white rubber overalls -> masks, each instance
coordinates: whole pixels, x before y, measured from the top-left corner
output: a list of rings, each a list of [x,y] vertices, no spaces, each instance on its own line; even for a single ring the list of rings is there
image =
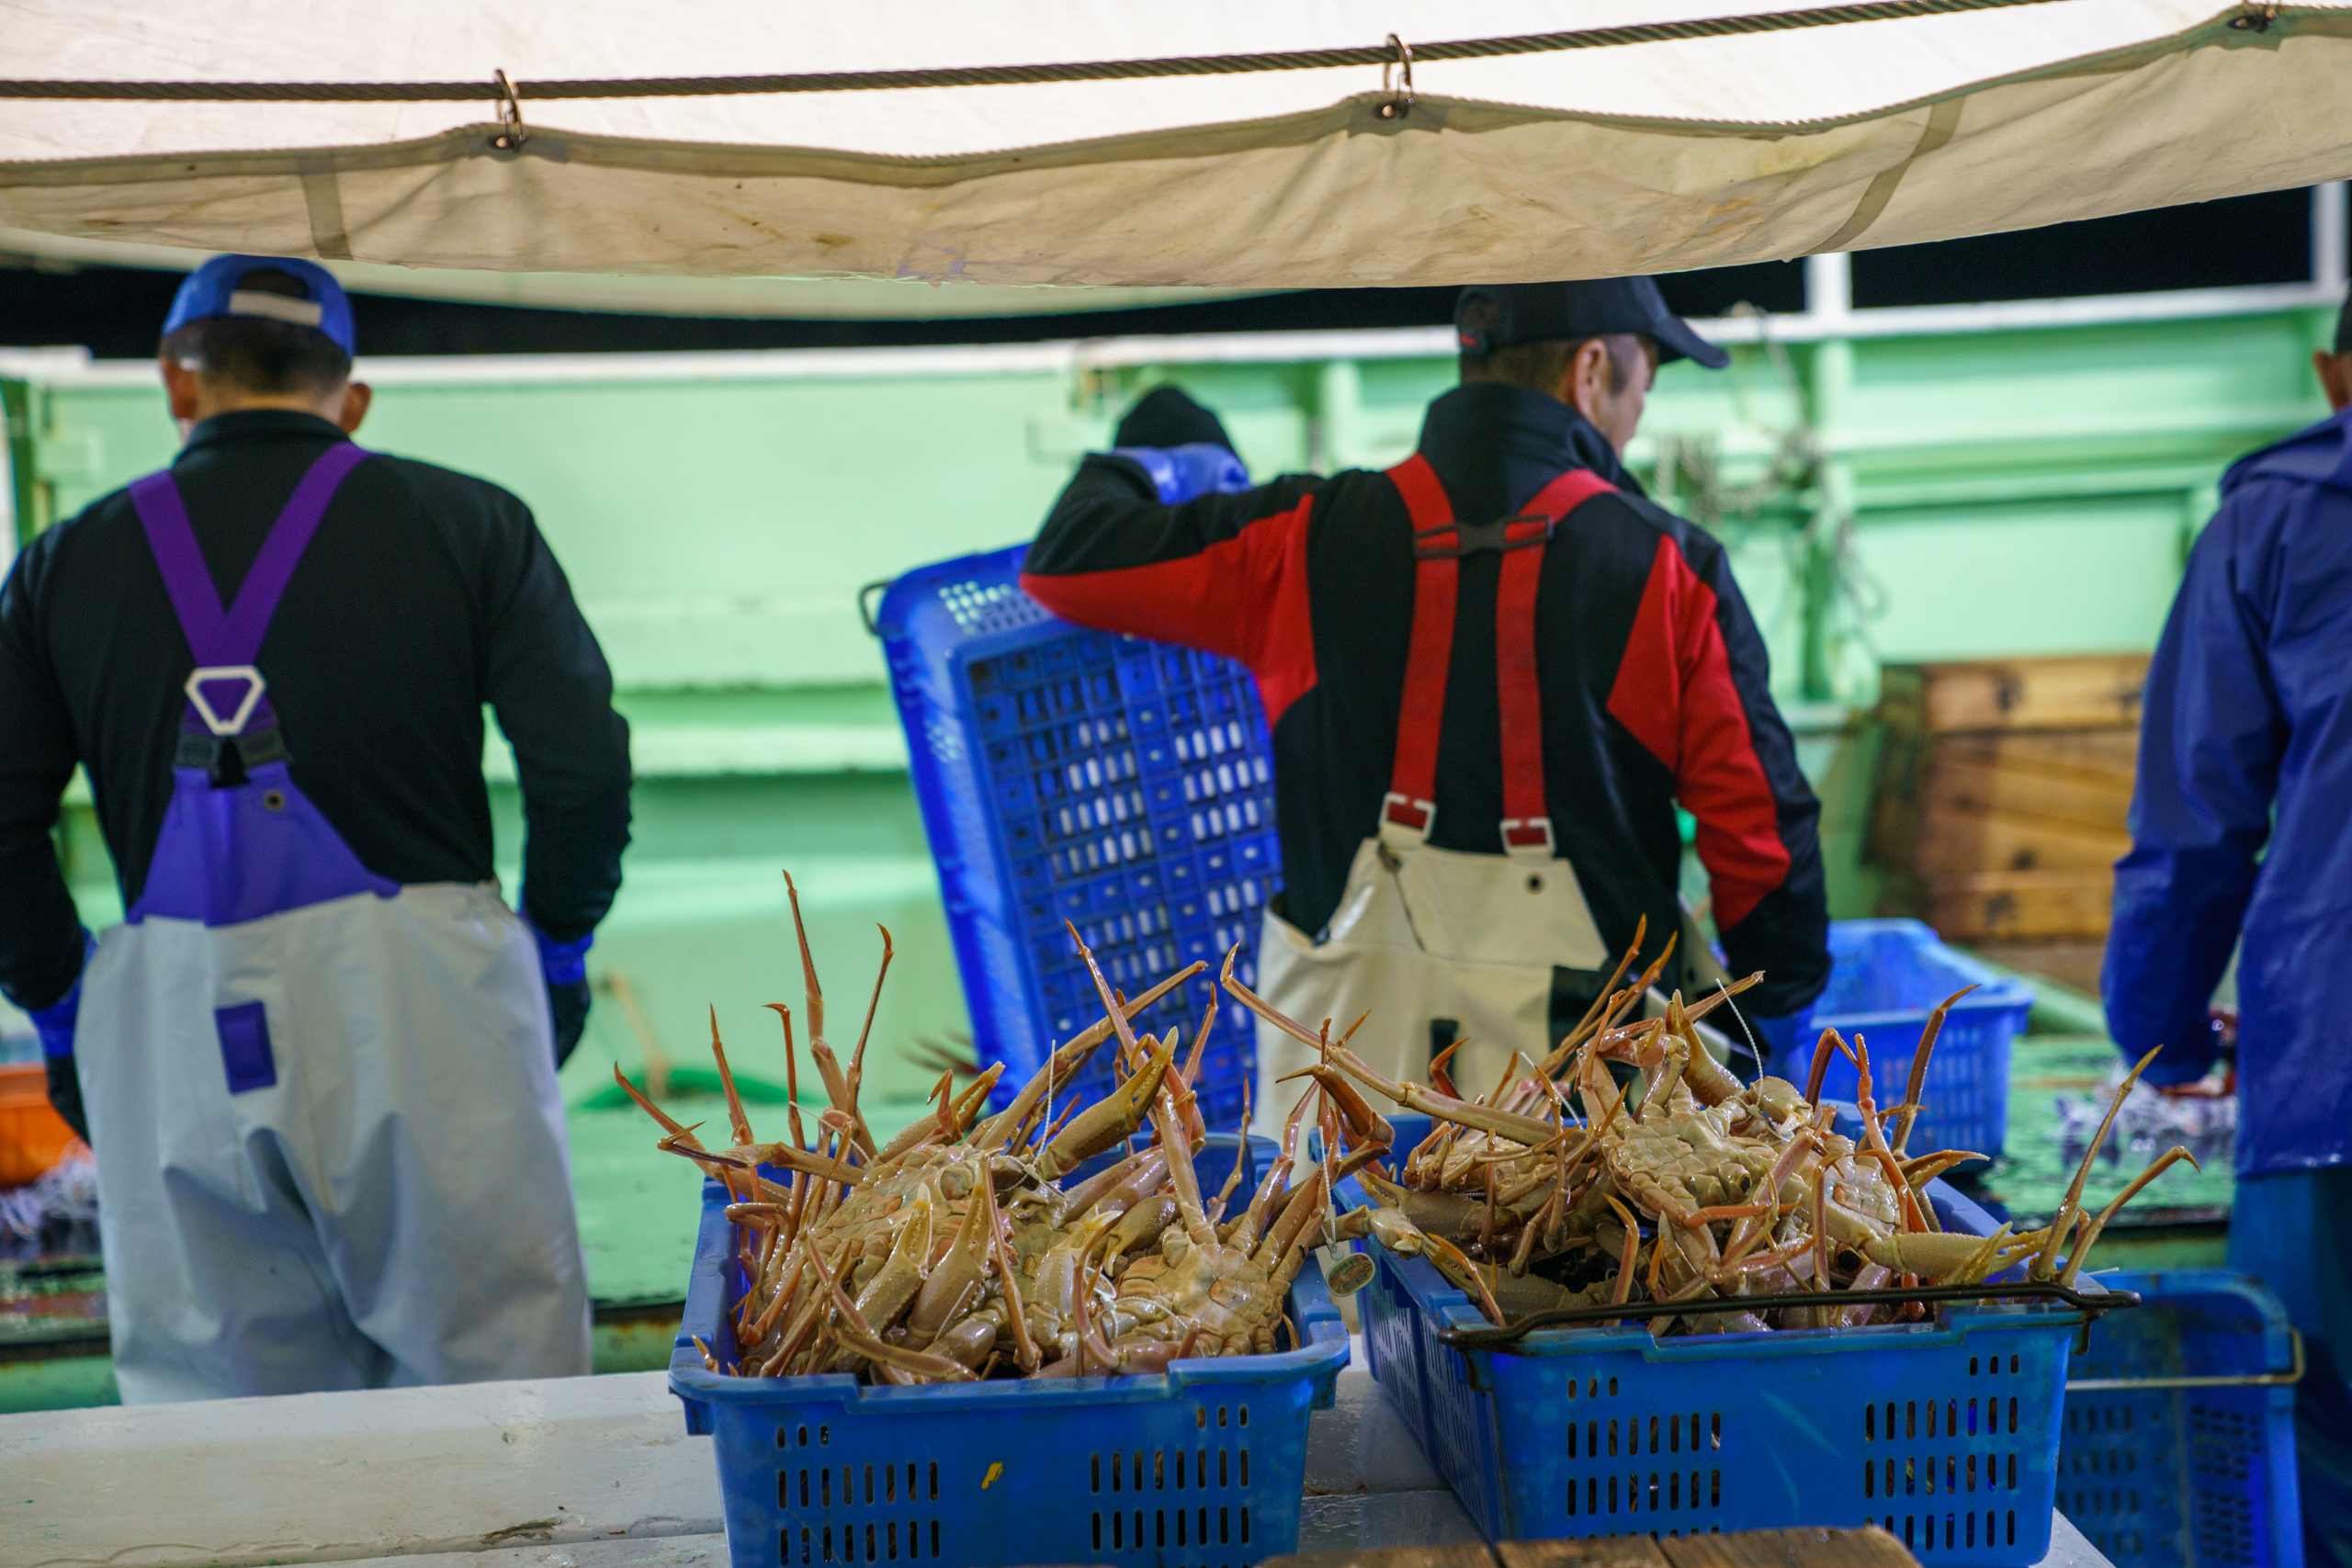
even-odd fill
[[[300,482],[225,614],[169,472],[132,486],[138,514],[195,659],[170,804],[145,886],[125,923],[104,933],[85,977],[75,1053],[100,1175],[102,1239],[115,1371],[125,1403],[582,1373],[589,1370],[588,1307],[546,999],[533,938],[491,885],[397,885],[370,873],[294,784],[255,660],[277,604],[334,491],[368,454],[346,442],[324,453]]]
[[[1449,1065],[1452,1078],[1466,1096],[1492,1089],[1516,1049],[1539,1061],[1545,1055],[1554,965],[1593,971],[1610,961],[1570,863],[1557,855],[1545,802],[1535,609],[1544,548],[1557,523],[1581,502],[1613,488],[1588,469],[1565,472],[1542,490],[1519,516],[1482,526],[1458,525],[1437,475],[1418,453],[1389,471],[1411,515],[1417,566],[1413,616],[1392,777],[1375,834],[1359,847],[1337,909],[1319,941],[1268,908],[1257,954],[1261,995],[1310,1031],[1330,1019],[1334,1037],[1370,1010],[1350,1047],[1383,1074],[1425,1081],[1434,1040],[1465,1039]],[[1505,818],[1498,825],[1500,854],[1456,852],[1430,846],[1439,742],[1453,647],[1460,557],[1484,550],[1501,551],[1496,620]],[[1315,1053],[1261,1021],[1258,1030],[1260,1108],[1288,1105],[1298,1086],[1277,1090],[1274,1080],[1312,1064]]]

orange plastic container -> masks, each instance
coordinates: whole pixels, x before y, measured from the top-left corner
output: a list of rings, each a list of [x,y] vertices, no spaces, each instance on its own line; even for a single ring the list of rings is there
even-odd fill
[[[45,1066],[36,1064],[0,1066],[0,1188],[29,1183],[55,1166],[77,1137],[48,1101]]]

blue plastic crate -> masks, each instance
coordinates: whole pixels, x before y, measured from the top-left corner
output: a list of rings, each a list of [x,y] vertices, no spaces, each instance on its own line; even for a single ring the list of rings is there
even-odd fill
[[[1269,739],[1253,679],[1238,665],[1211,654],[1080,628],[1053,616],[1018,587],[1022,546],[920,569],[890,583],[876,617],[910,748],[911,775],[933,854],[980,1059],[1007,1064],[1000,1104],[1042,1066],[1048,1040],[1065,1040],[1101,1016],[1093,989],[1063,922],[1077,925],[1114,984],[1135,995],[1196,958],[1216,964],[1235,942],[1244,950],[1237,971],[1252,981],[1261,909],[1281,886]],[[1221,1010],[1204,1068],[1201,1096],[1213,1124],[1237,1122],[1254,1060],[1254,1033],[1246,1014],[1229,1003]],[[1213,993],[1213,974],[1179,989],[1136,1021],[1151,1031],[1194,1026]],[[1107,1055],[1073,1086],[1095,1093],[1107,1084]]]
[[[1349,1335],[1312,1255],[1291,1289],[1288,1310],[1306,1344],[1273,1355],[1178,1360],[1164,1374],[901,1387],[863,1386],[848,1374],[757,1380],[706,1371],[692,1335],[732,1360],[731,1311],[742,1287],[724,1187],[709,1181],[670,1385],[684,1404],[688,1433],[713,1435],[732,1568],[819,1568],[827,1563],[910,1562],[969,1568],[1042,1562],[1131,1562],[1141,1568],[1237,1568],[1295,1550],[1310,1410],[1331,1406],[1335,1377],[1349,1359]],[[1213,1190],[1231,1169],[1240,1140],[1217,1134],[1195,1160],[1204,1189]],[[1243,1186],[1273,1145],[1252,1139]]]
[[[2102,1274],[2102,1284],[2142,1293],[2143,1307],[2100,1320],[2069,1370],[2057,1504],[2117,1568],[2302,1567],[2296,1472],[2292,1387],[2282,1381],[2293,1374],[2294,1340],[2278,1299],[2249,1277],[2221,1269]],[[2184,1379],[2222,1379],[2218,1383],[2182,1383]]]
[[[1374,1248],[1375,1276],[1358,1296],[1372,1372],[1479,1527],[1494,1540],[1643,1534],[1677,1536],[1741,1529],[1880,1523],[1928,1563],[2018,1565],[2039,1562],[2048,1549],[2067,1346],[2082,1315],[2065,1307],[1982,1307],[1953,1310],[1943,1323],[1654,1340],[1645,1326],[1541,1331],[1524,1340],[1529,1355],[1456,1350],[1437,1338],[1442,1326],[1485,1327],[1485,1317],[1430,1264]],[[1939,1181],[1928,1192],[1946,1228],[1988,1234],[1994,1222]],[[1393,1117],[1399,1154],[1428,1133],[1426,1117]]]
[[[2031,1010],[2032,992],[2023,983],[2004,978],[1939,941],[1931,929],[1916,919],[1833,921],[1830,928],[1832,975],[1797,1032],[1797,1050],[1792,1061],[1775,1063],[1775,1069],[1802,1085],[1821,1029],[1835,1026],[1849,1041],[1861,1033],[1870,1047],[1874,1100],[1882,1110],[1900,1102],[1928,1016],[1935,1006],[1967,985],[1981,987],[1948,1013],[1931,1056],[1909,1148],[1917,1153],[1955,1147],[1998,1156],[2006,1139],[2011,1043]],[[1857,1070],[1844,1056],[1834,1054],[1822,1087],[1823,1099],[1851,1102],[1859,1088]]]

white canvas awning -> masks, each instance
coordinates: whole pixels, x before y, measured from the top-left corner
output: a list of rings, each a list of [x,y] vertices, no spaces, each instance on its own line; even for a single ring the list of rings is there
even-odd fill
[[[774,0],[295,3],[285,0],[0,0],[0,226],[64,237],[472,270],[1243,288],[1461,283],[1663,271],[1935,240],[2339,179],[2352,170],[2352,4],[2216,6],[2216,0],[1919,0],[1805,6],[1726,27],[1724,0],[1203,0],[1156,7],[1118,0],[881,0],[863,6]],[[420,97],[207,100],[85,85],[56,97],[27,82],[442,85]],[[1207,59],[1179,71],[991,73],[1015,80],[855,90],[809,75]],[[499,132],[489,83],[503,69],[515,85],[524,138]],[[1411,97],[1385,65],[1387,32],[1414,51]],[[781,73],[792,76],[679,93],[674,80]],[[1347,51],[1329,63],[1245,59]]]

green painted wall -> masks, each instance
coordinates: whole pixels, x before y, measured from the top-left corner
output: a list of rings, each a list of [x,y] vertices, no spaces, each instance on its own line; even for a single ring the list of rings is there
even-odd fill
[[[922,1088],[898,1048],[963,1028],[962,1002],[878,654],[854,609],[860,584],[1029,535],[1079,453],[1104,444],[1114,412],[1146,384],[1174,379],[1221,409],[1252,471],[1386,465],[1410,449],[1425,402],[1453,380],[1450,362],[1419,356],[1085,367],[1044,352],[899,354],[389,367],[366,440],[499,480],[531,502],[609,652],[636,731],[638,832],[624,893],[591,963],[634,986],[662,1049],[689,1058],[703,1048],[707,1007],[773,1070],[773,1021],[757,1004],[797,998],[779,868],[799,876],[836,1021],[861,1010],[884,922],[899,953],[874,1046],[877,1092],[897,1100]],[[2227,460],[2325,412],[2307,359],[2329,324],[2315,309],[2121,324],[1872,337],[1736,350],[1731,372],[1667,368],[1631,461],[1668,498],[1709,518],[1729,543],[1824,799],[1833,893],[1839,913],[1866,912],[1872,892],[1858,856],[1872,759],[1847,728],[1848,706],[1872,699],[1878,661],[2150,647]],[[167,460],[175,445],[156,391],[137,374],[107,371],[11,390],[33,471],[26,525],[34,527]],[[637,1063],[639,1035],[608,999],[566,1085],[583,1100],[614,1062]],[[114,918],[103,852],[79,807],[64,826],[74,878],[94,920]],[[489,763],[510,876],[516,846],[511,766],[494,744]]]

